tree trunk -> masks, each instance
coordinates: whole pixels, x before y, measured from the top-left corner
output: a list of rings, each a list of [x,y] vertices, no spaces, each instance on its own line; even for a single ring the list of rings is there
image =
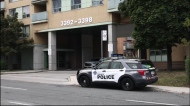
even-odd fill
[[[171,45],[167,45],[167,69],[168,71],[172,71],[172,46]]]

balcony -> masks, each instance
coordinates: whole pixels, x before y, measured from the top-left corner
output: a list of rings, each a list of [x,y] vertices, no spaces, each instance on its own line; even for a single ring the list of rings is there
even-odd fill
[[[6,10],[5,9],[5,1],[1,1],[0,4],[0,11]]]
[[[128,49],[134,49],[134,43],[129,42],[125,42],[125,48]]]
[[[92,1],[92,6],[96,6],[103,5],[103,0],[95,0],[97,1]]]
[[[32,24],[38,23],[47,22],[48,20],[48,14],[46,10],[45,12],[41,12],[33,14],[32,15]]]
[[[108,0],[108,10],[107,11],[111,13],[111,12],[118,13],[119,13],[118,6],[120,5],[118,4],[124,1],[125,0]]]
[[[31,0],[32,4],[34,4],[45,5],[48,0]]]

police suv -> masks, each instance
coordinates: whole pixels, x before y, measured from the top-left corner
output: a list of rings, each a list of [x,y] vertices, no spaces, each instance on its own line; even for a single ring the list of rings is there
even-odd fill
[[[93,83],[103,82],[108,83],[112,82],[115,83],[119,84],[122,88],[124,90],[133,90],[134,87],[145,87],[146,85],[154,83],[158,81],[158,77],[154,67],[150,67],[150,66],[146,64],[147,65],[142,64],[141,61],[130,60],[126,59],[117,59],[115,60],[107,60],[102,62],[93,68],[89,68],[78,70],[77,75],[77,79],[79,84],[83,87],[88,87]]]

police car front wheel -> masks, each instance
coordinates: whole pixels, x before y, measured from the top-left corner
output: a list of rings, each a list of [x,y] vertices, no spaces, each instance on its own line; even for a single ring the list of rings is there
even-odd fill
[[[123,90],[129,91],[133,89],[134,88],[134,84],[132,80],[129,78],[124,78],[121,82],[121,86]]]
[[[79,79],[79,84],[83,87],[89,87],[91,83],[89,78],[86,76],[81,76]]]

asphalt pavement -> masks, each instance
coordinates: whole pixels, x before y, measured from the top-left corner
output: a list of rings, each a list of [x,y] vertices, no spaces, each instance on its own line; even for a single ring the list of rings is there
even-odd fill
[[[76,76],[77,71],[75,70],[69,70],[57,71],[39,70],[24,70],[26,71],[21,71],[5,72],[1,72],[1,79],[12,80],[24,81],[29,82],[35,82],[42,83],[55,84],[72,85],[79,85],[77,81]],[[185,94],[190,94],[190,88],[186,87],[179,87],[165,86],[150,85],[146,86],[149,87],[155,90],[155,91],[164,92],[178,93]]]
[[[187,94],[168,93],[162,92],[157,92],[153,90],[152,90],[148,87],[131,91],[123,91],[120,87],[112,85],[102,84],[102,86],[96,86],[87,88],[83,88],[78,85],[74,85],[52,84],[29,82],[13,80],[6,80],[2,79],[1,82],[1,104],[2,106],[7,105],[14,106],[12,105],[17,105],[19,106],[24,105],[28,106],[43,105],[82,105],[80,106],[89,105],[105,105],[109,106],[116,105],[120,105],[124,106],[131,105],[137,106],[142,105],[142,106],[153,105],[161,105],[180,106],[184,105],[185,106],[189,106],[189,95]]]

